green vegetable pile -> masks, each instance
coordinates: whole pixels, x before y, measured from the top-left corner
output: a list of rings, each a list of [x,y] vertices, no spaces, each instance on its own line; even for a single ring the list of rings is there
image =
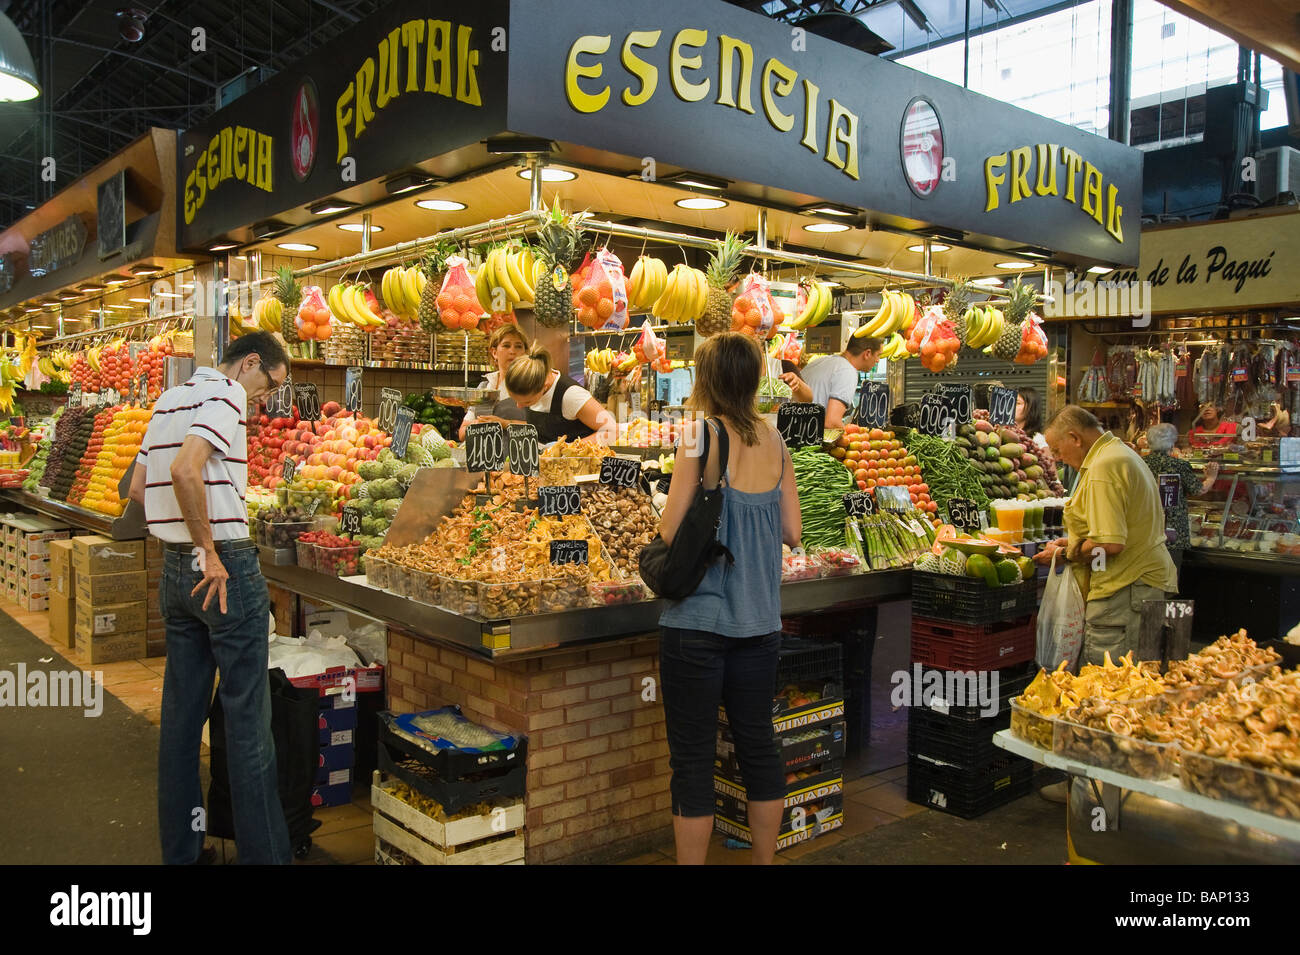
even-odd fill
[[[412,393],[406,396],[404,404],[416,412],[416,423],[433,425],[445,437],[454,439],[456,430],[464,416],[463,409],[454,409],[439,403],[429,394]]]
[[[806,548],[843,546],[845,533],[843,495],[857,489],[852,476],[842,463],[819,449],[801,448],[792,453],[802,519],[802,544]]]
[[[988,506],[989,498],[979,480],[979,475],[959,447],[940,438],[924,435],[914,429],[904,441],[905,446],[918,460],[929,487],[929,494],[940,510],[946,514],[948,500],[953,497],[969,499],[982,507]]]

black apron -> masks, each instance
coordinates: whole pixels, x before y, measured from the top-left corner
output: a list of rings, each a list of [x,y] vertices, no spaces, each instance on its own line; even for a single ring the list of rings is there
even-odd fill
[[[518,407],[514,399],[507,397],[496,402],[491,413],[495,417],[511,421],[523,422],[527,420],[525,410]]]
[[[570,388],[580,387],[575,380],[565,375],[561,374],[556,384],[549,412],[538,412],[528,408],[525,419],[537,428],[539,442],[543,444],[558,440],[562,437],[571,440],[576,440],[594,435],[594,429],[589,428],[579,420],[568,420],[563,415],[563,397]]]

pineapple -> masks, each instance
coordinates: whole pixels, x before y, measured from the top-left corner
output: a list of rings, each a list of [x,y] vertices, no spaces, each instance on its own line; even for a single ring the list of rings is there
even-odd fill
[[[569,270],[578,247],[579,235],[572,216],[562,212],[557,199],[549,220],[539,230],[537,242],[538,257],[543,267],[542,274],[536,284],[534,309],[537,322],[546,327],[563,327],[569,324],[574,315]]]
[[[1024,322],[1035,304],[1035,292],[1018,278],[1009,290],[1004,315],[1005,326],[1004,330],[992,347],[992,352],[995,357],[1005,361],[1013,361],[1019,353],[1021,346],[1024,329]]]
[[[300,287],[293,277],[293,269],[287,266],[280,266],[275,271],[276,277],[272,286],[272,295],[282,304],[281,323],[281,333],[286,342],[291,344],[299,342],[295,321],[301,302],[302,293]]]
[[[704,313],[696,323],[696,330],[701,336],[706,337],[731,329],[732,297],[726,289],[734,280],[747,244],[744,240],[734,233],[728,232],[723,240],[719,242],[706,270],[708,291]]]
[[[969,306],[971,295],[971,286],[962,278],[957,278],[945,298],[942,305],[944,316],[954,323],[957,337],[964,344],[966,343],[967,327],[966,314]]]
[[[445,260],[456,251],[455,246],[449,243],[440,243],[420,262],[420,268],[427,280],[417,311],[417,319],[422,330],[429,334],[439,330],[440,326],[436,301],[445,277]]]

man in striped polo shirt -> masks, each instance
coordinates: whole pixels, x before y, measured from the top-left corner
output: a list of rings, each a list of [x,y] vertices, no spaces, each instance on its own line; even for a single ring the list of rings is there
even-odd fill
[[[215,673],[219,668],[221,701],[225,713],[232,809],[240,863],[290,863],[291,857],[287,828],[278,793],[276,751],[271,731],[268,671],[268,591],[248,529],[245,500],[247,480],[246,411],[249,403],[279,387],[289,373],[287,352],[278,340],[267,332],[255,332],[231,341],[218,368],[198,368],[190,380],[165,392],[155,405],[132,478],[131,497],[144,505],[149,532],[163,542],[165,559],[159,601],[166,628],[167,654],[161,718],[158,791],[160,832],[164,864],[188,864],[198,861],[203,849],[204,827],[195,825],[203,805],[199,766],[202,731],[208,716]]]

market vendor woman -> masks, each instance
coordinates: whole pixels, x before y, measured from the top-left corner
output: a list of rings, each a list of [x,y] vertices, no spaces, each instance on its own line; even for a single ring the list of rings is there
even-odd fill
[[[493,406],[491,414],[477,417],[472,409],[466,414],[459,433],[459,439],[463,441],[467,426],[478,421],[521,422],[525,421],[525,414],[510,396],[504,382],[506,371],[515,359],[527,353],[529,346],[528,340],[517,324],[509,323],[500,326],[491,333],[488,342],[488,350],[497,370],[488,374],[480,387],[493,396]]]
[[[588,391],[571,378],[552,367],[549,353],[535,342],[525,354],[514,359],[504,374],[505,386],[513,402],[526,413],[526,420],[537,428],[539,442],[544,444],[564,438],[575,440],[595,435],[608,443],[617,437],[617,426],[614,418]]]
[[[1199,414],[1189,433],[1189,443],[1194,447],[1222,446],[1232,444],[1237,439],[1238,427],[1234,421],[1220,419],[1220,409],[1213,403],[1207,403],[1201,406]]]

